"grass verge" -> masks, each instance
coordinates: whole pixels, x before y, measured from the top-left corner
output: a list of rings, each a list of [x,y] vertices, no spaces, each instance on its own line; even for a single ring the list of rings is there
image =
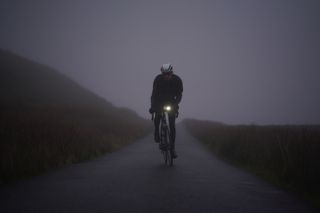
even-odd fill
[[[29,108],[1,109],[0,114],[0,183],[6,183],[40,174],[48,170],[58,168],[68,164],[76,163],[96,157],[106,153],[111,152],[131,143],[151,130],[149,122],[134,116],[119,119],[119,116],[94,109],[83,108],[35,107]]]
[[[320,149],[320,126],[309,126],[287,125],[280,126],[234,125],[225,125],[212,122],[187,119],[184,122],[189,132],[211,150],[219,157],[252,172],[261,177],[271,182],[275,185],[286,189],[307,200],[320,207],[320,161],[319,157]]]

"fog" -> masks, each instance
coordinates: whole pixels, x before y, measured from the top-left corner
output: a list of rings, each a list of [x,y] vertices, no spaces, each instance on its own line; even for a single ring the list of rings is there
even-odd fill
[[[163,63],[172,63],[176,74],[180,76],[184,84],[183,98],[180,107],[180,118],[194,118],[218,121],[233,124],[311,124],[320,123],[320,81],[320,2],[316,0],[220,0],[168,1],[138,0],[134,1],[116,0],[109,1],[101,0],[58,0],[54,1],[38,0],[19,1],[15,0],[2,0],[0,11],[0,48],[9,50],[55,68],[116,105],[131,108],[143,117],[150,118],[148,112],[153,81]]]

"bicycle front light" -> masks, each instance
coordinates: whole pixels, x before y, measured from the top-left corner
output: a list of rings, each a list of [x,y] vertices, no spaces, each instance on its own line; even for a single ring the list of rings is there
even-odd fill
[[[169,111],[171,111],[171,106],[167,105],[168,106],[164,106],[164,110]]]

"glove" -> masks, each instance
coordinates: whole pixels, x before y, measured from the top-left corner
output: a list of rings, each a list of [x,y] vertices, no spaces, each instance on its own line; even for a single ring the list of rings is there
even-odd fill
[[[177,104],[174,106],[175,110],[175,115],[177,119],[179,115],[179,105]]]
[[[154,108],[151,107],[149,110],[149,113],[152,114],[155,112]]]

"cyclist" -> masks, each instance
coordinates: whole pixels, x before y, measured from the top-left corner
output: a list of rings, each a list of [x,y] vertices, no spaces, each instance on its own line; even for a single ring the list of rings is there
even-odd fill
[[[161,116],[161,111],[164,105],[168,103],[172,105],[172,112],[169,113],[169,125],[171,134],[172,148],[172,155],[175,159],[177,156],[175,149],[175,138],[176,134],[175,127],[175,120],[178,115],[179,104],[181,100],[182,96],[183,88],[183,84],[181,78],[173,73],[173,66],[170,64],[163,64],[161,68],[161,74],[157,75],[153,83],[153,89],[151,99],[151,107],[149,111],[151,114],[155,112],[154,127],[155,125],[154,138],[157,143],[160,143],[159,128]]]

